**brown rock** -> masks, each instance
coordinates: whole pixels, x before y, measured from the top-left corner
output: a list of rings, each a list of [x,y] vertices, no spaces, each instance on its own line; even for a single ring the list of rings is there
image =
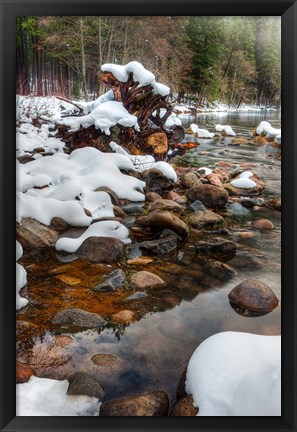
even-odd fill
[[[104,367],[108,367],[112,366],[118,362],[118,358],[112,354],[100,353],[92,356],[91,360],[95,365]]]
[[[151,202],[153,202],[157,200],[162,199],[161,195],[157,194],[159,193],[151,192],[149,192],[145,194],[145,197],[146,201]]]
[[[122,210],[122,208],[118,206],[114,206],[113,209],[115,216],[123,219],[128,215]]]
[[[130,310],[123,310],[119,312],[112,315],[112,320],[117,323],[129,323],[135,321],[136,317],[134,312]]]
[[[268,203],[269,207],[271,207],[276,210],[281,211],[281,199],[279,196],[278,198],[274,198],[269,200]]]
[[[269,230],[274,229],[274,225],[273,224],[270,220],[266,219],[258,219],[260,220],[256,220],[253,224],[253,226],[261,230]]]
[[[29,381],[30,377],[35,374],[34,370],[30,368],[27,364],[16,361],[16,384],[24,383],[28,381]]]
[[[161,132],[157,132],[152,134],[148,136],[146,140],[146,144],[148,147],[152,147],[153,151],[153,154],[157,155],[161,155],[166,153],[168,150],[168,141],[167,136],[165,133]]]
[[[267,141],[265,137],[259,136],[255,136],[252,141],[252,143],[258,145],[262,145],[267,144]]]
[[[110,263],[117,262],[124,252],[125,244],[120,240],[115,238],[109,237],[89,237],[84,241],[76,252],[76,255],[88,261],[102,263]]]
[[[187,371],[187,366],[186,366],[179,380],[179,381],[176,394],[176,399],[178,400],[186,396],[187,396],[186,389],[185,391],[185,386]]]
[[[205,211],[201,211],[195,212],[191,214],[188,220],[189,225],[195,228],[215,228],[219,226],[225,225],[225,221],[223,217],[215,213],[208,210]]]
[[[171,411],[170,416],[196,416],[199,410],[198,408],[193,405],[193,396],[189,395],[182,398],[174,404],[174,405]]]
[[[166,178],[162,173],[162,172],[155,168],[151,168],[151,169],[145,171],[142,175],[142,180],[146,182],[146,188],[147,192],[154,192],[160,194],[165,190],[169,190],[173,188],[174,187],[174,183]]]
[[[173,214],[168,211],[154,211],[148,215],[146,222],[149,227],[157,231],[161,231],[166,228],[170,229],[176,233],[182,238],[188,237],[189,233],[189,229],[186,223]]]
[[[61,231],[67,230],[69,228],[69,224],[61,218],[57,217],[54,217],[51,221],[51,225],[50,226],[55,230],[60,232]]]
[[[155,201],[149,205],[149,211],[160,210],[166,210],[171,211],[176,213],[180,213],[182,211],[182,207],[176,202],[168,199],[160,199]]]
[[[219,175],[214,174],[210,174],[204,177],[209,181],[210,185],[211,184],[218,187],[222,187],[223,186],[222,183],[221,178],[220,180]]]
[[[250,143],[248,142],[250,141],[245,138],[233,138],[231,141],[232,144],[236,145],[245,144]]]
[[[206,207],[215,208],[224,208],[228,201],[228,192],[223,189],[216,186],[211,185],[207,184],[195,186],[188,190],[186,195],[189,200],[193,202],[193,201],[200,200]]]
[[[147,393],[137,396],[128,397],[123,399],[115,400],[101,405],[100,410],[100,416],[168,416],[169,404],[169,399],[167,394],[163,391],[152,391],[154,392]]]
[[[24,249],[29,250],[35,250],[44,248],[49,247],[54,245],[58,239],[59,233],[50,227],[46,226],[35,220],[30,218],[23,218],[21,223],[17,223],[16,228],[16,236],[17,240],[21,243]]]
[[[177,193],[173,191],[169,191],[167,194],[167,199],[174,201],[181,205],[186,204],[188,200],[187,200],[186,196],[182,195],[180,195]]]
[[[236,244],[231,241],[218,237],[214,237],[206,241],[199,241],[195,246],[197,253],[201,255],[208,254],[220,254],[225,255],[229,254],[231,255],[235,254],[236,250]]]
[[[243,309],[256,312],[266,312],[271,311],[278,306],[278,300],[271,288],[259,280],[255,279],[247,279],[232,289],[228,296],[230,302]]]
[[[131,277],[130,281],[133,286],[137,289],[141,289],[155,287],[164,284],[164,281],[157,275],[153,273],[146,271],[140,271],[138,272],[133,274]]]

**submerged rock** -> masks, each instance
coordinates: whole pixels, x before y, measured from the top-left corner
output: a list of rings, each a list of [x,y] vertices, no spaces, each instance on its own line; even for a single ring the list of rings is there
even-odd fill
[[[84,241],[76,252],[76,255],[88,261],[100,263],[110,263],[117,262],[124,253],[125,244],[120,240],[115,238],[109,237],[89,237]]]
[[[106,321],[98,314],[85,311],[80,309],[74,308],[65,309],[56,313],[52,321],[53,324],[68,324],[79,327],[90,328],[101,327],[105,325]]]
[[[157,275],[153,273],[146,271],[140,271],[138,272],[133,274],[131,277],[130,281],[133,286],[137,289],[141,289],[155,287],[164,284],[164,281]]]
[[[225,221],[223,217],[211,211],[207,210],[205,211],[200,211],[196,212],[191,215],[190,216],[188,220],[189,225],[193,227],[194,228],[215,228],[219,226],[225,225]]]
[[[129,310],[123,310],[121,311],[116,313],[112,315],[112,320],[117,323],[129,323],[135,320],[135,314],[133,311]]]
[[[187,395],[178,400],[174,405],[170,413],[170,416],[196,416],[198,413],[199,409],[193,405],[193,398],[191,395]]]
[[[100,353],[93,355],[91,358],[91,360],[95,365],[103,367],[110,367],[114,365],[118,362],[118,358],[115,356],[111,354],[105,353]]]
[[[259,280],[255,279],[247,279],[232,289],[228,296],[229,300],[234,304],[240,308],[256,312],[267,312],[271,311],[278,306],[278,300],[272,289],[270,287]]]
[[[270,220],[266,219],[257,219],[253,224],[253,226],[261,230],[270,230],[275,228],[273,224]]]
[[[213,277],[218,279],[222,279],[229,278],[237,274],[236,270],[232,267],[222,262],[218,261],[210,261],[205,264],[205,268],[209,274]]]
[[[85,395],[91,397],[95,397],[101,401],[105,394],[105,388],[96,380],[86,373],[82,372],[77,372],[73,374],[68,378],[69,384],[67,394],[72,395]]]
[[[16,224],[16,238],[21,244],[25,250],[36,250],[41,249],[46,247],[50,247],[54,245],[58,239],[59,233],[50,227],[43,224],[34,219],[28,218],[23,218],[21,222]]]
[[[94,290],[92,291],[114,291],[122,288],[125,282],[126,278],[125,272],[120,269],[116,269],[104,276],[105,280],[92,289]]]
[[[231,241],[218,237],[214,237],[207,241],[200,241],[195,245],[196,251],[197,253],[201,255],[206,254],[223,254],[221,255],[230,254],[235,254],[236,252],[236,244]]]
[[[225,207],[228,201],[228,195],[227,191],[222,188],[212,185],[206,184],[195,186],[188,190],[186,195],[189,200],[193,202],[197,200],[201,201],[206,207],[208,207],[217,209]]]
[[[152,391],[154,392],[145,393],[138,396],[134,396],[112,401],[101,405],[100,410],[100,416],[167,416],[169,408],[169,399],[167,393],[163,391]]]

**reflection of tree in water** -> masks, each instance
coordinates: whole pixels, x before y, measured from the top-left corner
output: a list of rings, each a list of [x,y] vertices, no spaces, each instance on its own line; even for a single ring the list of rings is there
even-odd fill
[[[125,333],[125,329],[130,325],[129,323],[125,324],[117,324],[110,321],[105,327],[107,329],[111,329],[114,335],[117,339],[119,342],[121,338]]]

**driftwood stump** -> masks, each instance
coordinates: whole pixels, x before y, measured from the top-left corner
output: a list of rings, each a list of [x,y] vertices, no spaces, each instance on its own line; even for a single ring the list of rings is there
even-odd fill
[[[127,111],[138,118],[139,132],[130,127],[125,127],[119,124],[111,128],[111,135],[107,136],[101,130],[91,126],[87,128],[81,128],[76,131],[69,132],[67,126],[61,124],[56,126],[58,132],[57,136],[65,142],[70,152],[75,149],[87,146],[95,147],[102,151],[110,152],[109,142],[113,141],[125,148],[129,153],[137,155],[146,154],[154,155],[157,160],[168,160],[168,150],[184,139],[184,129],[180,126],[165,127],[165,123],[172,112],[173,107],[168,101],[168,96],[163,96],[155,92],[152,85],[139,86],[139,83],[133,79],[133,73],[130,73],[127,82],[121,82],[110,72],[101,72],[99,76],[99,82],[112,90],[115,101],[122,102]]]

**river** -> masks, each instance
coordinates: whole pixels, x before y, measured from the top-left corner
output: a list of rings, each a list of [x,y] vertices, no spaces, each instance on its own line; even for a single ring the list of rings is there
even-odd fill
[[[38,371],[39,376],[65,380],[72,372],[81,371],[89,373],[106,387],[107,393],[105,401],[123,396],[142,393],[151,390],[166,390],[173,404],[179,380],[192,353],[201,342],[215,333],[229,330],[271,335],[281,334],[281,310],[280,306],[270,313],[258,317],[242,316],[233,309],[227,298],[231,289],[246,278],[257,278],[268,284],[280,299],[281,295],[281,213],[261,206],[258,210],[246,208],[237,203],[232,203],[221,213],[228,221],[228,228],[232,231],[230,239],[237,241],[242,248],[240,253],[227,262],[237,270],[235,277],[218,280],[210,277],[198,263],[187,265],[179,255],[173,259],[155,262],[146,266],[146,270],[155,272],[165,280],[167,288],[160,290],[148,290],[146,298],[127,303],[128,292],[114,298],[115,304],[131,308],[138,314],[139,320],[129,325],[116,326],[111,323],[100,332],[91,330],[68,334],[73,339],[70,344],[60,349],[55,342],[55,335],[51,326],[47,324],[47,315],[51,318],[54,312],[54,304],[63,302],[64,307],[73,307],[72,298],[79,296],[82,308],[86,305],[88,310],[109,304],[106,296],[100,302],[88,288],[93,267],[86,268],[79,260],[85,279],[84,295],[78,293],[79,286],[57,290],[54,278],[45,271],[61,264],[53,252],[40,254],[22,261],[28,268],[34,266],[34,273],[27,270],[32,304],[25,312],[18,313],[18,319],[40,323],[42,331],[32,332],[31,338],[19,336],[18,351],[25,360]],[[264,196],[275,197],[280,195],[281,185],[281,161],[267,158],[267,154],[276,151],[269,145],[260,147],[250,144],[227,146],[231,141],[227,138],[220,143],[210,140],[200,140],[200,146],[173,160],[175,164],[182,166],[213,167],[215,162],[220,160],[257,163],[255,170],[265,183]],[[280,127],[280,113],[276,112],[261,113],[235,113],[201,114],[196,118],[188,116],[181,117],[184,126],[195,123],[212,131],[216,123],[230,124],[239,137],[250,137],[253,129],[262,120],[268,120],[274,127]],[[239,230],[251,230],[252,220],[263,217],[270,219],[276,227],[273,231],[258,233],[253,238],[239,241],[237,235]],[[116,357],[117,361],[96,367],[91,360],[92,355],[105,353]],[[46,358],[52,356],[52,364],[46,364]]]

